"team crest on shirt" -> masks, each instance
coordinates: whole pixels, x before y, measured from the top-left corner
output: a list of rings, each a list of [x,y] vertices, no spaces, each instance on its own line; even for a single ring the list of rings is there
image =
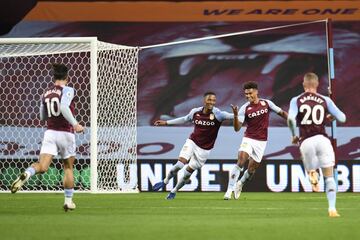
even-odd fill
[[[211,113],[209,117],[210,120],[214,120],[215,117],[213,113]]]
[[[266,106],[266,105],[265,101],[260,101],[260,103],[262,106]]]

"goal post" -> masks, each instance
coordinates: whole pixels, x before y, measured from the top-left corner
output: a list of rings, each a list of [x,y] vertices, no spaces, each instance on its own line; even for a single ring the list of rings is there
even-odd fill
[[[90,175],[91,176],[90,183],[90,187],[91,192],[95,193],[98,191],[97,180],[98,176],[97,171],[97,158],[95,157],[97,154],[97,128],[98,130],[97,121],[97,69],[98,71],[97,64],[97,40],[90,39],[90,44],[91,51],[90,56],[90,70],[91,68],[90,77],[90,115],[91,113],[90,120],[90,129],[96,129],[90,136]]]
[[[77,152],[77,159],[74,169],[75,186],[77,190],[94,193],[137,192],[136,113],[136,96],[138,64],[138,48],[107,43],[98,41],[96,37],[76,37],[64,38],[0,38],[0,119],[1,123],[0,146],[0,192],[8,192],[11,183],[17,175],[33,162],[37,161],[43,134],[46,124],[39,119],[39,107],[43,91],[53,83],[51,68],[51,63],[64,63],[69,69],[69,85],[75,88],[75,118],[87,128],[84,134],[76,134]],[[45,192],[62,190],[62,163],[60,159],[55,158],[47,173],[34,177],[23,187],[23,191]]]

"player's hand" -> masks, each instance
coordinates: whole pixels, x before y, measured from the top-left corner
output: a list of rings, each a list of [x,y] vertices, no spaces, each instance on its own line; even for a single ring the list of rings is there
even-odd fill
[[[328,90],[327,88],[328,91],[328,94],[331,95],[332,93],[330,86],[329,88],[328,86]]]
[[[238,113],[239,107],[235,105],[235,106],[231,104],[231,107],[235,117],[236,115],[237,117]]]
[[[167,122],[163,120],[158,120],[154,122],[154,125],[157,126],[166,126],[167,124]]]
[[[335,117],[330,114],[327,114],[326,119],[330,122],[334,121],[335,119]]]
[[[296,144],[297,145],[298,144],[300,139],[299,138],[298,136],[293,136],[292,139],[292,144]]]
[[[76,133],[80,133],[84,131],[84,127],[80,124],[76,124],[74,127],[74,130]]]

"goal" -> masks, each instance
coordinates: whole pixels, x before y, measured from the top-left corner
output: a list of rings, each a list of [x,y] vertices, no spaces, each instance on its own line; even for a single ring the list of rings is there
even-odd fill
[[[76,162],[74,167],[75,189],[79,191],[104,192],[133,192],[137,190],[137,168],[136,161],[137,157],[136,132],[136,97],[138,62],[138,48],[118,45],[98,41],[96,37],[74,38],[7,38],[0,39],[0,123],[1,127],[0,142],[0,192],[8,192],[11,182],[33,162],[37,161],[42,139],[46,124],[40,121],[39,112],[41,97],[45,89],[53,83],[51,68],[51,63],[64,63],[69,69],[69,85],[75,89],[75,118],[86,127],[84,134],[76,134],[77,151]],[[46,174],[33,176],[23,187],[22,191],[62,191],[62,159],[55,159]]]

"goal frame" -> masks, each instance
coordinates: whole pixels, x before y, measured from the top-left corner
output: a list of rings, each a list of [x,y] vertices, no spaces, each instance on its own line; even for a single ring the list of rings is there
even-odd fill
[[[100,191],[98,188],[97,181],[98,175],[97,168],[98,164],[97,157],[98,150],[97,141],[98,121],[97,110],[98,101],[97,96],[97,89],[98,65],[97,61],[98,55],[98,37],[39,37],[35,38],[0,38],[0,45],[5,44],[9,45],[14,44],[58,44],[85,43],[90,45],[90,193],[125,193],[130,191]],[[22,191],[25,192],[36,192],[41,193],[52,192],[52,193],[61,191]],[[136,189],[130,192],[138,192]],[[87,190],[82,192],[88,192]]]

